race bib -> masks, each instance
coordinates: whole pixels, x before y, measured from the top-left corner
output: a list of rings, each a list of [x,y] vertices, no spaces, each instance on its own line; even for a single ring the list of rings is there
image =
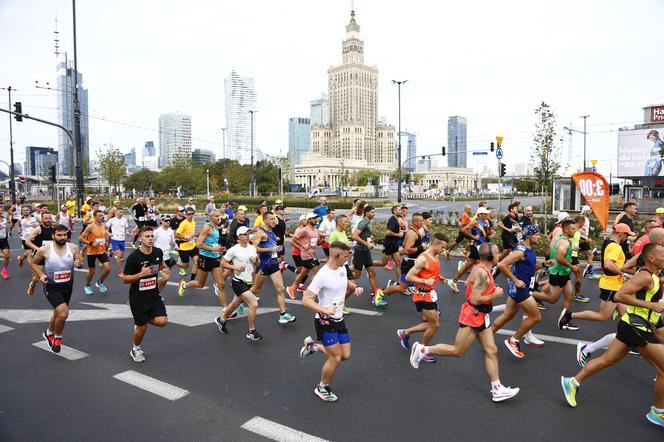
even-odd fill
[[[318,238],[311,238],[310,241],[310,245],[312,246],[316,246],[318,243]]]
[[[100,246],[105,244],[105,239],[103,238],[96,238],[93,245]]]
[[[142,222],[145,221],[146,218],[143,216],[139,217],[138,220]]]
[[[535,278],[534,276],[530,278],[529,288],[530,290],[534,290],[535,288]]]
[[[484,318],[485,328],[489,329],[488,328],[490,327],[490,323],[491,323],[489,314],[484,314]]]
[[[277,258],[278,256],[277,252],[273,252],[271,255],[271,258]]]
[[[437,300],[437,292],[435,290],[431,290],[430,292],[430,296],[431,302],[436,302]]]
[[[55,271],[53,277],[54,283],[65,283],[70,281],[71,279],[71,272],[70,270],[66,270],[64,271]]]
[[[336,297],[332,299],[332,306],[336,307],[335,308],[335,312],[334,315],[335,317],[339,317],[343,315],[343,309],[345,302],[345,297]]]
[[[157,278],[158,277],[154,276],[152,277],[141,279],[139,281],[139,291],[143,291],[152,290],[156,288],[157,286]]]

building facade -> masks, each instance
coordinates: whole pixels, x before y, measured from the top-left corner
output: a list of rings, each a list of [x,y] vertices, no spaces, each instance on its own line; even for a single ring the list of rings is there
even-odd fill
[[[254,79],[250,77],[242,77],[232,70],[230,74],[224,81],[225,93],[225,104],[227,135],[226,150],[226,157],[233,160],[237,160],[241,164],[250,164],[251,159],[252,137],[255,144],[256,122],[256,113],[253,114],[253,121],[251,111],[256,111],[256,94],[254,88]]]
[[[466,118],[459,116],[450,116],[448,119],[448,167],[454,167],[467,168],[467,123]]]
[[[212,150],[204,149],[195,149],[192,153],[192,164],[194,165],[213,164],[216,160],[216,156]]]
[[[130,152],[126,154],[123,155],[124,159],[124,163],[128,168],[137,164],[136,161],[136,150],[135,148],[131,148]]]
[[[464,168],[442,167],[434,167],[429,170],[422,173],[421,183],[425,189],[437,189],[442,194],[450,194],[468,193],[477,189],[477,185],[478,175],[474,173],[472,169]]]
[[[144,147],[142,151],[142,156],[145,157],[153,157],[157,156],[157,151],[153,141],[146,141],[144,145]]]
[[[58,152],[52,148],[48,147],[26,146],[26,157],[24,170],[26,175],[37,176],[48,176],[49,172],[49,167],[58,163],[59,157]]]
[[[329,124],[329,118],[330,114],[329,105],[329,99],[327,94],[322,93],[320,98],[315,99],[310,102],[310,124],[313,126],[319,125],[324,126]]]
[[[57,64],[57,78],[56,82],[57,94],[57,122],[72,132],[74,127],[73,94],[74,74],[76,76],[80,114],[81,155],[82,167],[89,164],[89,137],[88,114],[88,91],[83,86],[83,78],[81,73],[74,70],[72,61],[67,59],[66,52]],[[75,176],[76,151],[68,136],[62,131],[58,129],[59,173],[66,176]]]
[[[311,126],[309,118],[292,117],[294,118],[289,118],[289,144],[288,157],[291,164],[295,165],[300,163],[301,156],[309,150],[310,142],[310,130]]]
[[[416,135],[413,133],[401,131],[402,164],[403,162],[404,168],[410,172],[415,172],[417,168],[417,158],[414,158],[417,156]],[[404,147],[407,149],[403,152]],[[398,144],[396,148],[398,150]]]
[[[171,166],[175,158],[179,157],[186,158],[191,158],[191,116],[181,112],[174,112],[160,115],[159,124],[159,153],[158,166],[162,168]]]

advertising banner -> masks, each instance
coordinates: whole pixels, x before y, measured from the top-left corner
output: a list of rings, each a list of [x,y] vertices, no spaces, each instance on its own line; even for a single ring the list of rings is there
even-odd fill
[[[605,231],[608,224],[608,219],[610,199],[610,191],[609,184],[603,176],[595,172],[580,172],[571,176],[574,181],[581,194],[594,213]]]
[[[662,138],[664,135],[664,130],[660,131],[651,129],[641,129],[637,130],[628,130],[618,132],[618,161],[617,176],[623,178],[653,176],[664,176],[663,160],[661,152],[664,145]]]

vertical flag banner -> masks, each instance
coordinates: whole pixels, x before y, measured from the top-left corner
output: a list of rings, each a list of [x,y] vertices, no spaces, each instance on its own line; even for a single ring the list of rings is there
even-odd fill
[[[605,231],[607,229],[610,198],[610,189],[605,177],[598,173],[588,171],[572,175],[572,178],[584,199],[590,207]]]

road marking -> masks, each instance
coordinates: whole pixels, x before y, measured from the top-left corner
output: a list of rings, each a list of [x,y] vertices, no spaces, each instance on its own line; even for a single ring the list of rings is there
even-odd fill
[[[189,391],[142,374],[131,370],[129,370],[112,376],[114,378],[149,392],[167,399],[173,401],[177,400],[189,394]]]
[[[41,340],[32,344],[34,346],[50,353],[64,358],[70,360],[76,360],[84,358],[88,356],[88,354],[70,347],[63,345],[61,346],[61,350],[58,354],[53,352],[48,344],[45,340]]]
[[[243,424],[241,428],[262,436],[269,439],[281,442],[293,442],[297,441],[318,442],[327,442],[326,440],[291,428],[263,418],[256,416]]]
[[[354,308],[350,308],[351,313],[355,313],[363,315],[372,316],[382,316],[383,312],[369,310]],[[302,305],[302,301],[301,300],[297,300],[285,299],[285,302],[288,303],[293,304]]]
[[[177,287],[179,284],[179,282],[170,281],[166,283],[168,285]],[[81,268],[82,269],[75,268],[74,270],[78,272],[85,273],[89,272],[88,271],[87,269]],[[207,286],[206,286],[199,289],[198,288],[194,290],[206,290],[210,288]]]
[[[551,342],[567,344],[576,346],[578,343],[582,343],[586,344],[591,341],[573,339],[554,336],[548,335],[534,334],[535,337],[543,341],[547,341]],[[500,334],[512,336],[517,332],[513,330],[500,329],[497,333]]]
[[[7,332],[15,329],[11,328],[13,327],[3,326],[5,325],[0,325],[0,333]]]

